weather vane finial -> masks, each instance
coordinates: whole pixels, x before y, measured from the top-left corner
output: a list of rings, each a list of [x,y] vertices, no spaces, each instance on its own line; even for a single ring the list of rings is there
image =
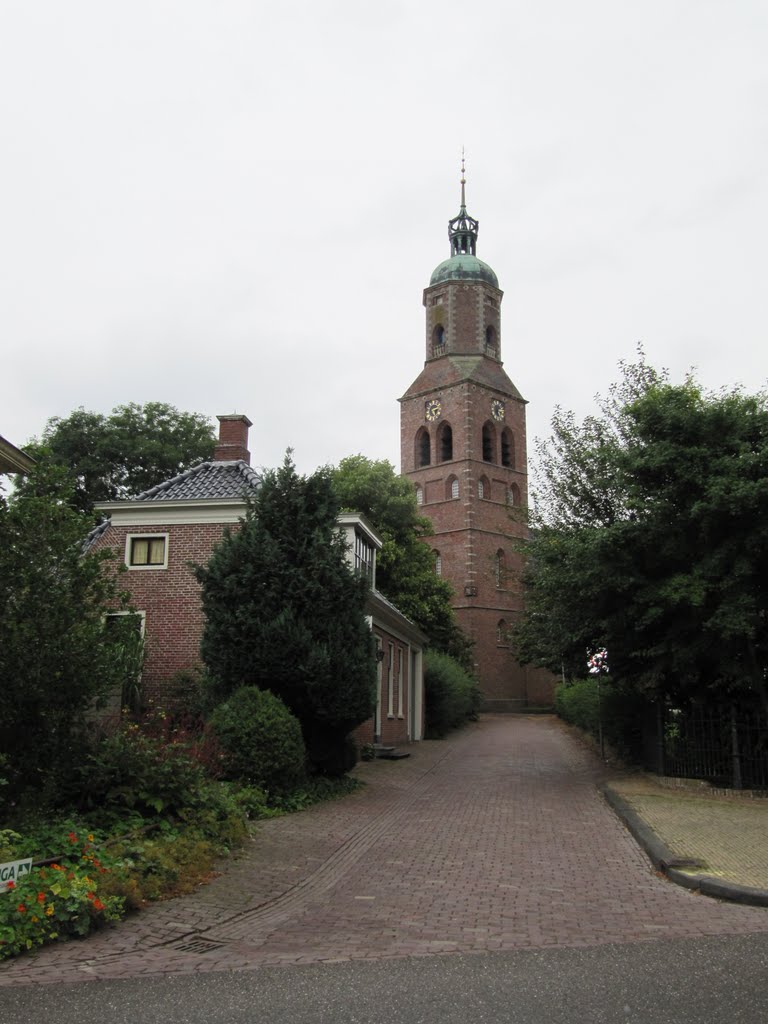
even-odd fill
[[[466,205],[465,200],[465,154],[464,147],[462,144],[461,173],[461,207],[465,208]]]

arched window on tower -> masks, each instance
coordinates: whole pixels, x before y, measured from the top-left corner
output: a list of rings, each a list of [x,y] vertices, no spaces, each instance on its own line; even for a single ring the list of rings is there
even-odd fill
[[[515,482],[509,486],[507,499],[510,506],[521,506],[521,492],[519,487]]]
[[[509,644],[508,627],[506,620],[502,618],[498,621],[496,629],[496,641],[498,645],[506,646]]]
[[[438,431],[437,444],[439,455],[439,460],[443,462],[453,460],[453,454],[452,429],[449,423],[443,422]]]
[[[482,427],[482,457],[485,462],[495,462],[496,431],[492,423],[488,422]]]
[[[417,505],[419,506],[423,505],[424,496],[422,487],[417,485],[415,489],[416,495]]]
[[[459,495],[459,482],[457,477],[452,475],[446,481],[445,495],[446,499],[458,499]]]
[[[514,437],[510,429],[506,428],[502,431],[501,440],[501,457],[502,465],[508,467],[514,467],[515,463],[515,452]]]
[[[486,327],[485,336],[485,351],[487,355],[496,357],[498,349],[497,340],[497,335],[495,327],[491,325]]]
[[[434,566],[435,574],[438,576],[442,576],[442,559],[441,554],[437,549],[433,550]]]
[[[491,488],[487,477],[483,476],[478,480],[478,497],[482,499],[489,500],[491,499]]]
[[[431,448],[429,432],[423,426],[417,433],[415,441],[415,463],[417,468],[422,467],[429,466],[431,461]]]
[[[437,324],[434,328],[432,334],[432,356],[438,356],[444,354],[445,350],[445,330],[442,324]]]
[[[505,585],[506,565],[505,555],[503,550],[499,548],[494,558],[494,568],[495,584],[497,589],[503,589]]]

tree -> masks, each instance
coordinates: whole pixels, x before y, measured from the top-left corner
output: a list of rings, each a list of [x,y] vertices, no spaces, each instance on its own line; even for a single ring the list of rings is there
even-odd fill
[[[32,472],[30,489],[0,500],[0,751],[7,758],[13,800],[23,788],[52,790],[78,763],[87,726],[87,716],[102,697],[119,690],[124,680],[123,636],[119,628],[108,628],[105,610],[118,600],[114,581],[103,572],[102,563],[109,553],[82,555],[82,545],[91,522],[68,504],[67,482],[58,471],[41,465]]]
[[[173,406],[154,401],[143,406],[133,403],[116,407],[108,416],[78,408],[66,418],[55,417],[49,420],[41,438],[30,443],[25,450],[39,461],[45,461],[65,468],[73,480],[75,507],[90,512],[95,504],[139,493],[212,456],[214,444],[213,430],[207,418],[199,414],[180,412]],[[29,486],[29,481],[19,476],[16,486],[21,490]]]
[[[365,619],[366,581],[353,573],[346,559],[345,542],[337,527],[338,505],[332,487],[330,471],[323,469],[308,477],[299,477],[288,454],[281,469],[266,472],[239,531],[229,533],[215,550],[207,566],[196,568],[206,620],[201,651],[221,698],[244,685],[257,686],[279,696],[300,721],[310,759],[319,770],[333,774],[345,769],[344,750],[346,736],[373,713],[375,678],[375,646]]]
[[[343,459],[333,473],[333,485],[341,506],[364,515],[380,535],[384,544],[377,558],[377,588],[426,634],[432,648],[455,657],[469,671],[472,667],[471,644],[458,627],[451,604],[453,593],[449,584],[436,575],[433,556],[423,539],[432,533],[432,523],[419,514],[413,487],[406,478],[397,475],[390,462],[369,460],[360,454]]]
[[[597,647],[607,647],[613,676],[647,692],[681,697],[749,690],[758,693],[768,709],[765,685],[768,643],[768,399],[765,395],[748,396],[737,390],[706,395],[690,376],[682,385],[674,385],[643,362],[623,367],[624,378],[601,407],[602,417],[590,418],[580,428],[571,416],[556,415],[553,440],[540,449],[538,506],[528,549],[526,615],[516,635],[524,660],[557,668],[557,658],[572,666]]]

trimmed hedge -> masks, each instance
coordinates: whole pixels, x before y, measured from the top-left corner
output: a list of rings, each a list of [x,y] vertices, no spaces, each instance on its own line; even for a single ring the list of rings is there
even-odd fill
[[[477,681],[452,657],[438,652],[428,651],[425,656],[425,734],[427,738],[440,738],[449,731],[476,719],[480,708],[481,696]]]
[[[300,725],[297,719],[276,695],[253,686],[246,686],[239,689],[215,709],[209,721],[209,726],[223,753],[222,762],[226,778],[239,780],[263,788],[268,794],[283,795],[296,789],[305,779],[306,753]]]
[[[604,677],[600,679],[600,700],[598,704],[597,677],[590,678],[558,685],[555,694],[555,709],[559,717],[598,738],[601,716],[604,739],[620,756],[636,763],[642,759],[642,726],[649,704],[643,696],[612,682],[610,678]]]

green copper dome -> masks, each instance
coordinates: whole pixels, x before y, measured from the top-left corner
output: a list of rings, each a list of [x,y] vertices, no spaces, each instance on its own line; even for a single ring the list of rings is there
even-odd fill
[[[451,280],[465,280],[484,281],[495,288],[499,287],[496,274],[489,266],[474,255],[466,253],[460,253],[450,257],[435,268],[430,279],[430,286],[442,283]]]

